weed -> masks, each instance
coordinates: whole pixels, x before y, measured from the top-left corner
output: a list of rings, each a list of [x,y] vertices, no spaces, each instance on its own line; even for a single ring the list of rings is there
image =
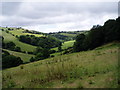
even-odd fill
[[[20,69],[24,69],[24,66],[22,65],[21,64]]]
[[[79,82],[78,86],[76,87],[80,89],[84,88],[82,84]]]
[[[11,88],[15,87],[16,83],[15,85],[15,82],[11,81],[10,80],[7,86],[7,88]]]
[[[89,79],[89,84],[94,84],[94,81],[90,80]]]

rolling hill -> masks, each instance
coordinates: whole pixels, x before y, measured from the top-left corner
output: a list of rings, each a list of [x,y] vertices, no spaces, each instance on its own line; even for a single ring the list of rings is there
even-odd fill
[[[33,35],[37,37],[41,37],[45,36],[41,34],[37,34],[27,33],[22,33],[26,30],[21,29],[17,30],[18,29],[14,30],[11,30],[10,33],[12,33],[12,34],[20,36],[21,35]]]
[[[9,33],[14,35],[14,36],[18,35],[16,36],[25,35],[33,35],[37,37],[43,37],[45,36],[41,33],[40,35],[40,32],[35,31],[31,30],[29,30],[21,28],[17,28],[13,27],[14,28],[10,27],[0,27],[1,30],[5,31],[9,31]],[[38,35],[38,33],[39,33],[39,34]]]
[[[68,41],[75,40],[75,38],[77,35],[82,33],[87,34],[89,32],[85,30],[83,31],[63,31],[50,33],[47,34],[55,37],[63,42]]]
[[[21,42],[14,36],[10,34],[5,32],[6,31],[2,31],[2,35],[4,38],[5,43],[6,42],[10,42],[11,41],[15,43],[16,45],[16,46],[20,47],[22,51],[31,51],[31,52],[35,50],[36,47],[25,43]]]
[[[23,61],[23,63],[28,62],[29,62],[30,58],[35,56],[31,54],[22,53],[9,50],[5,49],[2,50],[9,52],[12,56],[13,55],[17,57],[20,57]]]
[[[117,80],[118,76],[117,71],[118,73],[118,52],[120,44],[120,43],[112,43],[108,44],[90,51],[81,51],[83,52],[69,54],[55,57],[46,59],[41,61],[39,61],[32,63],[27,64],[18,66],[18,67],[11,68],[4,70],[3,71],[3,88],[114,88],[118,87],[118,82]]]

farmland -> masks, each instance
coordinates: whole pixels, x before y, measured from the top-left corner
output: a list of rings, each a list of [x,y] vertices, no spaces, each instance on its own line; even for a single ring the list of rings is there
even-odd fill
[[[26,30],[13,30],[9,32],[12,33],[12,34],[20,36],[21,35],[33,35],[37,37],[41,37],[45,35],[40,34],[36,34],[28,33],[24,33],[22,32]]]

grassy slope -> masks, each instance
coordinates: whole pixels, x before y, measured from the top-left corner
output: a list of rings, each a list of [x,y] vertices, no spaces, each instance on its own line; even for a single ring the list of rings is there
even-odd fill
[[[15,37],[10,34],[6,33],[7,32],[2,31],[2,34],[4,38],[4,41],[7,42],[11,41],[15,43],[17,47],[18,45],[20,47],[22,51],[31,51],[35,50],[36,47],[25,43],[21,42]]]
[[[9,87],[32,88],[42,88],[46,87],[61,88],[106,88],[117,87],[117,79],[118,55],[118,44],[113,44],[115,43],[111,44],[106,45],[108,46],[101,47],[96,50],[82,52],[65,55],[47,59],[45,60],[39,61],[32,63],[24,65],[19,66],[14,68],[3,70],[3,87]]]
[[[36,34],[28,33],[23,33],[24,30],[20,29],[18,30],[14,30],[10,31],[12,34],[20,36],[21,35],[35,35],[33,36],[40,37],[44,35],[40,34]]]
[[[17,52],[4,49],[3,50],[7,51],[12,55],[19,57],[24,61],[22,62],[29,62],[30,58],[33,57],[34,57],[34,55],[28,54]]]
[[[76,40],[70,40],[72,41],[67,41],[62,44],[62,49],[67,49],[68,47],[72,47],[75,41]],[[54,50],[58,51],[58,47],[54,48],[51,49]]]
[[[75,34],[64,33],[59,33],[62,35],[71,37],[75,37],[77,35]]]
[[[69,48],[67,47],[72,47],[75,41],[76,40],[70,40],[72,41],[67,41],[62,44],[62,48],[63,50]],[[61,52],[57,52],[50,55],[58,56],[62,53]],[[51,49],[54,50],[58,51],[58,47],[54,48]]]

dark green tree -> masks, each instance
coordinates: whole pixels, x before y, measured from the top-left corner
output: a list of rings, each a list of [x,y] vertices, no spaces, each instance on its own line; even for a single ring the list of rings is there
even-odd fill
[[[35,60],[32,56],[30,59],[30,62],[34,62]]]
[[[58,50],[60,53],[62,50],[62,43],[59,43]]]
[[[50,50],[46,48],[43,48],[41,51],[36,54],[35,59],[38,60],[46,59],[46,58],[50,57]]]
[[[20,57],[16,57],[12,55],[3,55],[2,62],[2,67],[3,69],[17,66],[23,63],[23,62]]]
[[[74,52],[78,52],[84,50],[83,44],[84,38],[85,40],[85,35],[83,34],[79,34],[78,36],[77,34],[76,41],[77,42],[75,42],[73,47],[74,51]]]
[[[15,47],[14,51],[20,52],[21,50],[21,48],[19,47]]]

